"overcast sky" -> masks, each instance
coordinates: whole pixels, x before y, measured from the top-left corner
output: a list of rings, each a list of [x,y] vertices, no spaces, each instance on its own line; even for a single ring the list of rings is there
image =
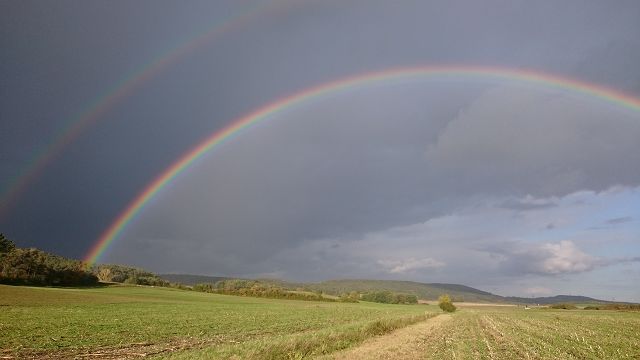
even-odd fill
[[[282,111],[207,154],[156,196],[108,249],[100,261],[142,266],[153,271],[235,276],[270,276],[293,280],[316,281],[334,278],[368,278],[460,283],[503,295],[538,296],[576,293],[606,299],[640,301],[640,112],[584,94],[509,80],[458,77],[361,86]],[[189,2],[7,1],[0,4],[0,185],[4,194],[17,174],[81,114],[144,69],[212,29],[218,32],[149,74],[125,95],[114,100],[30,181],[0,217],[0,230],[20,246],[34,246],[63,255],[82,258],[100,235],[146,185],[201,140],[245,114],[290,94],[347,76],[408,66],[458,64],[530,69],[614,88],[640,99],[640,4],[636,1],[425,1]]]

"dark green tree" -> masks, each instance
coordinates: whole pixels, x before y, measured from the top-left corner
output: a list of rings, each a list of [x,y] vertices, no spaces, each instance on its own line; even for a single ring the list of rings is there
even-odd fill
[[[4,234],[0,233],[0,253],[6,253],[10,252],[14,250],[16,246],[15,245],[10,239],[6,238]]]
[[[43,251],[33,248],[15,248],[15,249],[0,256],[0,283],[20,285],[38,285],[71,286],[93,285],[97,283],[97,277],[86,270],[82,262],[47,253]]]

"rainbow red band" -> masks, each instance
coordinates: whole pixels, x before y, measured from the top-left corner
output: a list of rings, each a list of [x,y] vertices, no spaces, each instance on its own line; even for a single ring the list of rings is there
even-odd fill
[[[279,112],[323,96],[369,85],[389,81],[424,80],[436,77],[474,78],[488,80],[503,80],[527,83],[570,92],[597,98],[636,111],[640,111],[640,99],[610,88],[554,75],[528,70],[475,66],[425,66],[427,67],[398,68],[344,78],[307,89],[269,104],[233,122],[229,125],[213,134],[181,157],[154,180],[135,198],[101,235],[85,257],[85,262],[91,265],[95,263],[109,246],[153,197],[198,159],[217,146],[243,130]]]

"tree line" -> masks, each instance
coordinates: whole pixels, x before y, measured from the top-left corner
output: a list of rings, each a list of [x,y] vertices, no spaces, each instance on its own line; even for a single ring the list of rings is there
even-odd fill
[[[0,233],[0,283],[6,284],[19,285],[60,286],[89,286],[98,284],[98,277],[87,269],[83,262],[48,253],[35,248],[17,248],[15,243]]]
[[[120,265],[108,264],[95,265],[90,267],[84,262],[48,253],[36,248],[18,248],[13,241],[7,238],[4,234],[0,233],[0,283],[14,285],[55,286],[92,286],[97,285],[101,282],[110,282],[141,285],[182,288],[187,289],[184,285],[169,282],[148,271],[142,269]]]
[[[417,304],[418,301],[417,296],[412,294],[394,293],[390,291],[378,291],[366,293],[360,296],[361,300],[365,301],[381,303],[392,304]]]
[[[98,278],[102,282],[111,282],[128,284],[176,288],[187,289],[185,285],[170,282],[159,277],[155,274],[146,270],[134,267],[112,264],[101,264],[97,265],[94,265],[91,270]]]
[[[291,291],[277,285],[265,283],[256,280],[234,279],[227,279],[212,283],[203,283],[194,285],[192,290],[202,292],[215,293],[229,295],[292,300],[317,301],[334,302],[338,301],[343,302],[356,302],[358,301],[347,296],[336,298],[331,298],[323,296],[322,292]]]

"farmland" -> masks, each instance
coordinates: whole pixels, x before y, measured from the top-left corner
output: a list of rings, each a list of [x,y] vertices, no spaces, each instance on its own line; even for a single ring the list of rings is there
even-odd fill
[[[202,293],[162,288],[115,286],[87,289],[36,288],[4,286],[0,285],[0,355],[7,358],[39,357],[72,358],[78,356],[88,356],[96,358],[122,357],[155,354],[165,355],[190,349],[207,352],[207,357],[265,357],[267,352],[278,358],[280,353],[303,353],[325,352],[349,346],[365,338],[422,320],[436,312],[436,307],[361,303],[354,304],[262,299]],[[300,335],[304,331],[304,340]]]
[[[438,359],[447,358],[536,359],[640,359],[640,314],[636,312],[628,312],[573,310],[574,311],[538,309],[525,310],[521,308],[485,308],[466,308],[452,316],[451,321],[444,323],[438,332],[423,342],[422,350],[426,358]]]
[[[521,307],[463,306],[453,314],[444,316],[437,307],[430,305],[389,305],[360,302],[356,304],[264,299],[202,293],[173,289],[129,286],[112,286],[83,289],[40,288],[0,286],[0,358],[135,358],[142,357],[188,359],[231,358],[386,358],[393,353],[395,358],[542,359],[636,359],[640,357],[640,313],[626,311],[525,309]]]

